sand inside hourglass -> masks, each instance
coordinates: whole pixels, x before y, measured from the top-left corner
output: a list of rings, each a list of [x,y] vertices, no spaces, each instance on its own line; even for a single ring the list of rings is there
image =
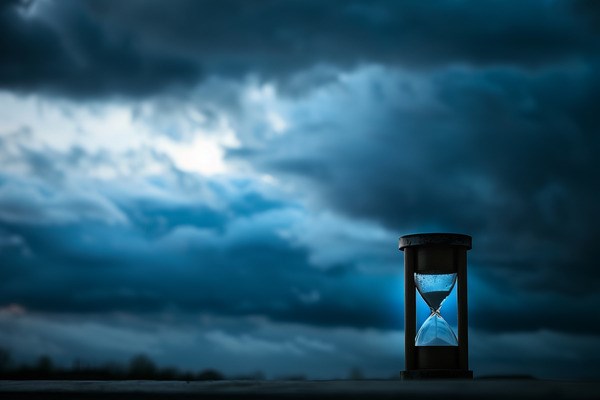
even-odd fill
[[[431,314],[423,324],[416,336],[415,343],[418,346],[457,346],[458,342],[454,333],[448,324],[441,316],[439,312],[442,304],[452,290],[456,282],[457,273],[445,274],[427,274],[415,273],[414,276],[417,289],[431,310]]]
[[[446,274],[427,274],[415,273],[415,283],[419,292],[430,308],[434,311],[438,310],[443,302],[448,296],[452,290],[456,281],[456,273]]]

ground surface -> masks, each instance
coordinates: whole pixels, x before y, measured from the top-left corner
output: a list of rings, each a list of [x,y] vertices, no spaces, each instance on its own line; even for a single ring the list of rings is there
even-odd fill
[[[321,399],[363,399],[367,400],[386,399],[537,399],[551,400],[564,399],[600,399],[600,382],[575,382],[519,380],[433,381],[347,381],[226,381],[188,382],[174,381],[170,382],[150,381],[0,381],[0,398],[5,399],[192,399],[289,399],[306,398],[314,400]]]

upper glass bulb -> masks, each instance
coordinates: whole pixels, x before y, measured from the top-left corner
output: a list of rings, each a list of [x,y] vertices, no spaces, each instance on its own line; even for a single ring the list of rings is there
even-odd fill
[[[427,274],[415,273],[415,284],[419,292],[432,311],[435,311],[439,310],[443,302],[448,296],[452,290],[456,282],[457,275],[456,273],[444,274]]]

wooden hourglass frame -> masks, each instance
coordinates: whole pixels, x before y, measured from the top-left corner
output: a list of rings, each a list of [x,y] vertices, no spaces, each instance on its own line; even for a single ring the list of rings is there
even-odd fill
[[[468,366],[467,268],[467,251],[471,249],[472,239],[469,235],[444,233],[430,233],[401,236],[398,248],[404,252],[405,306],[405,354],[406,368],[401,375],[403,379],[472,379],[473,375]],[[458,333],[456,340],[430,340],[431,345],[423,341],[417,346],[416,312],[417,278],[431,276],[434,283],[441,282],[449,293],[455,284],[449,281],[453,276],[456,281]],[[433,306],[430,318],[434,315]],[[419,287],[422,291],[428,288]]]

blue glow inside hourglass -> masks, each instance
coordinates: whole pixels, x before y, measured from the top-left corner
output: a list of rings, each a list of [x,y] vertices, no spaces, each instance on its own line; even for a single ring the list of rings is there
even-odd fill
[[[456,336],[450,326],[443,318],[440,313],[441,306],[452,290],[456,282],[457,274],[453,273],[431,274],[415,273],[414,276],[416,288],[429,307],[431,312],[430,316],[426,319],[416,335],[415,342],[415,346],[458,346],[458,341]]]

